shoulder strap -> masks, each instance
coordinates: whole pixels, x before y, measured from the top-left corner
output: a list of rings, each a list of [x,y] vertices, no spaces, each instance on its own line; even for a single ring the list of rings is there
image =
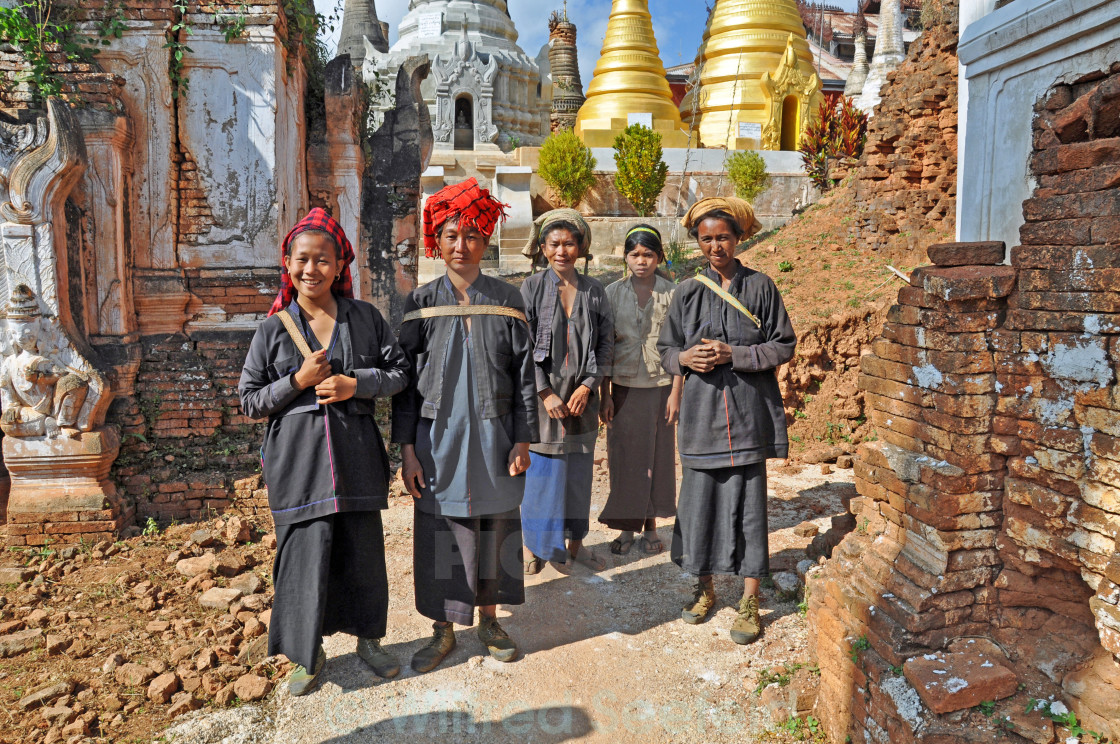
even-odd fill
[[[278,314],[289,335],[300,353],[305,359],[311,356],[312,352],[304,337],[297,327],[296,322],[286,308],[279,311]]]
[[[446,305],[422,308],[406,313],[401,322],[437,317],[490,315],[510,317],[527,323],[527,318],[523,312],[511,307],[496,305]]]
[[[757,327],[761,329],[761,324],[758,318],[753,314],[735,297],[725,290],[714,281],[701,273],[694,278],[701,283],[734,308],[751,320]]]

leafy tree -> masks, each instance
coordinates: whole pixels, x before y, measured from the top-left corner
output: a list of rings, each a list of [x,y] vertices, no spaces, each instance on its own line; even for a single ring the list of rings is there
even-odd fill
[[[770,176],[766,169],[765,161],[759,153],[752,151],[739,151],[731,154],[726,158],[725,163],[729,178],[735,186],[736,197],[751,201],[768,188],[770,184]]]
[[[640,124],[634,124],[619,134],[614,143],[615,153],[614,157],[617,168],[615,179],[616,189],[631,203],[641,216],[648,216],[654,213],[657,199],[664,187],[669,169],[662,157],[661,135],[653,130]]]
[[[588,147],[570,129],[550,135],[541,146],[538,172],[541,177],[557,194],[565,206],[573,208],[580,202],[588,190],[595,182],[593,171],[596,165],[596,161]]]

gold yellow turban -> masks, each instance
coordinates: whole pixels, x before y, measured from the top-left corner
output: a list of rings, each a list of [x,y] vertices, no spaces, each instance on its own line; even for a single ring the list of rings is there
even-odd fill
[[[736,197],[708,197],[700,200],[693,204],[681,220],[681,224],[686,230],[690,230],[702,220],[704,216],[713,211],[724,211],[733,217],[742,231],[744,240],[761,230],[762,226],[755,216],[753,209],[749,202]]]

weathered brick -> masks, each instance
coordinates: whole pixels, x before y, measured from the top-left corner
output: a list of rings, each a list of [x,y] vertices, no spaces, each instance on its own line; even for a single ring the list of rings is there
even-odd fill
[[[1000,241],[933,244],[927,248],[927,255],[933,264],[944,267],[979,265],[993,265],[1003,263],[1006,254],[1004,242]]]

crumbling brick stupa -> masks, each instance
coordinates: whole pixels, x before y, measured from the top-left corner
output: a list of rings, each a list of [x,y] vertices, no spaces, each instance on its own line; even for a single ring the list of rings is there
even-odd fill
[[[931,266],[916,269],[889,313],[881,336],[861,361],[860,388],[879,439],[861,444],[856,465],[858,496],[849,507],[858,525],[808,583],[810,637],[822,675],[817,710],[834,741],[1066,741],[1074,732],[1063,710],[1071,710],[1080,728],[1113,740],[1120,736],[1120,552],[1120,437],[1117,380],[1120,375],[1120,283],[1120,186],[1115,173],[1120,151],[1120,67],[1115,32],[1089,41],[1079,31],[1065,38],[1064,59],[1034,66],[1033,120],[1022,122],[1031,151],[1028,167],[1034,193],[1023,203],[1016,244],[985,240],[930,247]],[[1022,37],[1023,50],[991,62],[983,33],[1006,33],[1031,10],[1011,4],[971,31],[971,78],[1004,69],[1021,76],[1022,58],[1035,54],[1029,34]],[[995,106],[998,100],[973,97],[969,107]],[[1116,15],[1095,18],[1102,28],[1116,28]],[[1008,135],[970,129],[970,135],[982,139]],[[1046,32],[1060,34],[1064,19],[1054,18]]]

